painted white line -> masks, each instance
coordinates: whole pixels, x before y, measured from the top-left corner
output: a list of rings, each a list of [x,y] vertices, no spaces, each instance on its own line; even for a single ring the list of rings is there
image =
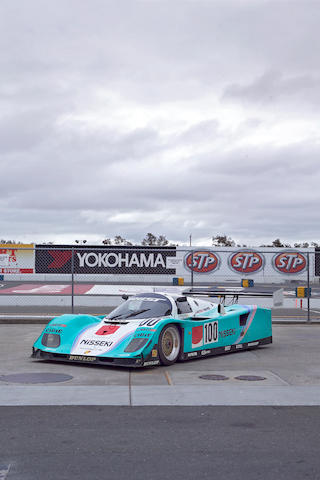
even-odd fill
[[[4,480],[6,479],[10,468],[10,464],[8,465],[0,465],[0,480]]]

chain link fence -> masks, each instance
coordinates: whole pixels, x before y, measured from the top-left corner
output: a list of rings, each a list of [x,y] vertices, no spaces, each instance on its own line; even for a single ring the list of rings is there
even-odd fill
[[[181,292],[185,288],[193,288],[199,286],[244,289],[250,292],[256,289],[276,287],[284,290],[283,310],[278,310],[278,314],[308,321],[320,317],[320,252],[314,249],[262,248],[264,249],[201,247],[147,247],[67,245],[37,245],[32,247],[6,246],[2,245],[0,251],[0,305],[1,315],[21,315],[79,313],[105,314],[121,301],[121,294],[148,291],[168,291]]]

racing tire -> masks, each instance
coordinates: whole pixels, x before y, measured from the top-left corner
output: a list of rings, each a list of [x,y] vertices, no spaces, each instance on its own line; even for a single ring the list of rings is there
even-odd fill
[[[159,337],[158,348],[158,352],[160,360],[163,365],[171,365],[175,363],[179,357],[181,348],[181,338],[179,330],[174,324],[170,324],[162,329]]]

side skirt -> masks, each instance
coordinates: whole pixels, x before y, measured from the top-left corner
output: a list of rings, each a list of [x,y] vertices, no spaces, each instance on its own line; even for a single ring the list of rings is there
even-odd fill
[[[259,346],[268,344],[272,343],[272,336],[250,342],[247,343],[235,344],[227,346],[211,348],[208,348],[200,350],[188,352],[183,353],[180,358],[184,361],[192,359],[201,357],[201,358],[215,355],[219,355],[227,353],[232,353],[237,352],[243,350],[248,350],[256,348]]]

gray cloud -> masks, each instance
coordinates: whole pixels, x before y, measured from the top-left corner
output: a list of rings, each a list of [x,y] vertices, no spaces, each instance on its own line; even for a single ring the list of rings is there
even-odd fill
[[[260,106],[272,106],[279,102],[284,102],[292,105],[293,108],[297,108],[296,104],[300,103],[308,105],[313,109],[319,109],[320,93],[319,86],[320,76],[300,75],[288,77],[284,77],[280,72],[270,71],[255,79],[251,84],[247,85],[232,84],[226,87],[222,98],[225,100],[233,100],[243,102],[251,102]]]
[[[150,230],[183,243],[192,231],[194,238],[208,238],[218,232],[227,233],[242,242],[268,242],[274,238],[316,240],[320,235],[317,218],[319,174],[319,91],[320,63],[318,54],[320,10],[317,2],[300,3],[267,1],[191,2],[122,2],[95,0],[91,2],[31,0],[25,5],[13,0],[2,0],[0,7],[0,75],[0,161],[3,181],[0,190],[2,235],[21,240],[71,238],[81,235],[95,239],[118,234],[137,242]]]

